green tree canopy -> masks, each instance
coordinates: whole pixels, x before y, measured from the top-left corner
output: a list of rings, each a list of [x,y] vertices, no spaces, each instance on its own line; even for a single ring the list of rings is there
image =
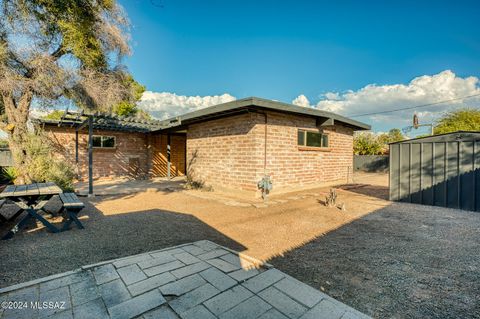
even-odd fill
[[[145,111],[138,108],[136,104],[140,99],[142,95],[145,90],[145,86],[142,85],[135,81],[132,76],[129,75],[125,80],[125,85],[131,88],[132,91],[131,98],[120,102],[112,107],[112,112],[120,116],[137,117],[143,119],[152,119],[149,113]],[[59,110],[54,110],[42,118],[46,119],[55,120],[60,120],[65,111]]]
[[[390,129],[388,133],[384,133],[379,136],[378,135],[379,142],[383,144],[387,144],[404,140],[405,138],[400,129],[396,128],[392,128],[394,129]]]
[[[113,112],[119,115],[124,116],[135,116],[144,119],[151,119],[150,114],[138,108],[136,104],[141,98],[146,89],[145,87],[136,81],[134,79],[132,76],[127,76],[124,80],[124,85],[130,88],[131,92],[131,96],[130,99],[124,100],[117,104],[113,108]]]
[[[355,134],[353,143],[354,151],[354,155],[375,155],[382,154],[384,149],[384,144],[381,143],[377,135],[371,132],[362,132]]]
[[[399,128],[395,128],[386,133],[381,134],[377,134],[370,132],[359,132],[354,135],[354,154],[359,155],[377,155],[386,154],[389,148],[388,144],[406,139]]]
[[[434,134],[442,134],[461,130],[466,131],[480,131],[480,109],[466,108],[461,109],[447,113],[439,119],[436,123],[434,127]]]

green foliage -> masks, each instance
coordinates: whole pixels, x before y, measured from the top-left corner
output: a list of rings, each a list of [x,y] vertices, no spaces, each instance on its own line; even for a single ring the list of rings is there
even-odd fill
[[[2,173],[3,177],[11,183],[14,183],[17,176],[17,173],[15,168],[13,167],[4,167]]]
[[[64,113],[64,111],[60,110],[55,110],[50,113],[44,116],[42,116],[43,119],[52,120],[60,120],[62,116]]]
[[[6,139],[0,139],[0,148],[8,148],[9,146],[8,140]]]
[[[32,182],[54,182],[64,190],[73,190],[73,180],[75,176],[73,168],[65,161],[54,156],[54,152],[53,146],[47,136],[40,132],[35,134],[32,133],[28,134],[25,144],[25,150],[29,155],[29,159],[25,166],[21,167],[26,171],[16,173],[29,176]]]
[[[387,153],[388,149],[388,144],[399,141],[404,140],[405,138],[400,129],[394,128],[389,131],[388,133],[384,133],[379,135],[371,132],[363,132],[359,133],[354,136],[354,154],[359,155],[379,155]]]
[[[122,101],[114,107],[113,111],[118,115],[123,116],[134,116],[137,110],[135,104],[132,103],[127,101]]]
[[[71,173],[65,163],[51,157],[46,138],[41,142],[31,142],[37,138],[29,136],[28,116],[32,101],[47,106],[66,99],[89,111],[111,111],[114,106],[123,101],[135,102],[132,92],[138,89],[121,64],[122,58],[130,53],[128,29],[129,25],[127,18],[116,0],[0,0],[0,120],[3,127],[9,126],[9,141],[17,171],[17,182],[52,180],[67,188],[71,185]],[[58,112],[54,112],[51,117],[58,117]]]
[[[388,133],[384,133],[379,136],[378,137],[380,143],[385,145],[391,143],[400,141],[405,140],[405,136],[402,134],[401,130],[397,128],[390,129]]]
[[[145,87],[136,81],[134,79],[131,75],[127,75],[123,81],[123,85],[128,88],[131,92],[131,99],[122,101],[113,107],[113,112],[121,116],[129,116],[127,117],[135,116],[144,119],[150,119],[150,115],[146,112],[137,108],[136,103],[139,101],[146,89]]]
[[[103,15],[115,14],[116,6],[114,0],[95,0],[73,1],[45,0],[40,1],[36,0],[12,0],[10,1],[3,1],[3,8],[4,18],[11,23],[15,21],[27,24],[34,20],[37,24],[39,29],[39,35],[50,38],[52,42],[55,38],[62,38],[62,50],[72,54],[81,61],[84,66],[99,69],[104,69],[107,65],[107,57],[106,50],[112,39],[104,38],[99,34],[99,22]]]
[[[447,113],[439,119],[434,127],[434,134],[441,134],[453,132],[461,130],[466,131],[480,131],[480,109],[466,108],[461,109]]]
[[[384,145],[379,140],[376,134],[369,132],[361,132],[363,133],[356,134],[354,138],[354,155],[373,155],[382,154],[384,149]]]

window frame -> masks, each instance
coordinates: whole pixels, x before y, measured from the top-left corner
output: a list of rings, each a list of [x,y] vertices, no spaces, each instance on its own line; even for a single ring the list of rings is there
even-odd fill
[[[325,151],[329,151],[331,150],[330,146],[329,133],[324,133],[323,131],[319,130],[301,128],[297,128],[297,146],[299,150],[308,150]],[[321,146],[311,146],[307,145],[307,132],[315,133],[320,135]],[[299,135],[302,131],[303,133],[303,140],[304,144],[299,144]],[[325,135],[327,139],[327,146],[323,146],[324,138]]]
[[[116,138],[116,136],[104,135],[92,135],[92,147],[96,149],[116,149],[117,145]],[[113,146],[104,146],[104,139],[108,139],[106,138],[113,138]],[[93,143],[93,138],[96,138],[94,137],[99,137],[101,146],[94,146]]]

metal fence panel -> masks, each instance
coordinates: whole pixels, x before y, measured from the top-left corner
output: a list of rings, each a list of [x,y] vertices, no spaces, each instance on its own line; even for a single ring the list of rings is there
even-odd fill
[[[458,176],[458,142],[447,142],[447,154],[446,152],[447,161],[447,207],[455,208],[459,208],[458,198],[460,187],[459,189]]]
[[[389,191],[391,200],[399,200],[399,183],[400,171],[399,167],[400,162],[400,158],[399,154],[400,146],[401,145],[395,144],[390,146],[390,159],[389,164],[390,162],[389,179]]]
[[[400,168],[399,168],[401,172],[410,172],[410,144],[400,144],[401,153],[400,164]],[[410,201],[410,180],[409,176],[403,176],[399,181],[399,188],[400,186],[399,195],[401,201]]]
[[[413,140],[390,144],[390,175],[389,179],[390,185],[390,200],[404,201],[413,203],[463,209],[467,210],[480,211],[480,132],[471,132],[461,135],[458,131],[450,135],[435,136],[423,139]]]
[[[444,142],[434,143],[434,204],[436,206],[446,206],[446,191],[445,174],[446,170],[445,169],[446,159],[445,155],[446,145]]]
[[[408,175],[410,175],[410,192],[411,202],[421,204],[421,143],[416,143],[411,145],[411,161],[410,172],[401,172],[401,178],[408,178]]]

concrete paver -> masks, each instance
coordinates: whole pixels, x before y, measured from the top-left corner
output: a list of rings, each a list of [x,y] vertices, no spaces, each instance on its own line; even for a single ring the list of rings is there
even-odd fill
[[[198,273],[211,284],[221,291],[227,290],[228,289],[236,285],[236,281],[216,268],[212,267]]]
[[[131,298],[130,294],[127,289],[122,280],[118,279],[111,282],[106,283],[98,286],[98,290],[102,297],[107,307],[111,307],[117,304],[127,300]]]
[[[0,318],[46,318],[69,319],[96,318],[128,319],[133,318],[150,319],[154,318],[177,319],[249,319],[253,318],[270,319],[314,319],[327,318],[338,319],[369,318],[369,317],[278,270],[261,264],[256,268],[251,267],[255,261],[241,257],[225,248],[206,240],[178,246],[165,250],[151,252],[83,267],[77,271],[52,276],[26,283],[0,289],[0,301],[64,302],[63,308],[35,309],[0,309]]]
[[[116,279],[120,277],[119,276],[115,268],[112,264],[108,264],[95,268],[93,271],[97,284],[102,284]]]
[[[127,286],[128,285],[129,285],[139,281],[141,281],[147,278],[147,276],[142,271],[137,264],[133,264],[128,266],[117,269],[117,271],[120,276]]]
[[[236,286],[204,302],[204,304],[210,311],[216,315],[218,315],[232,308],[238,304],[254,295],[245,288],[241,286]]]
[[[196,274],[189,276],[165,285],[160,287],[160,291],[161,291],[163,295],[175,296],[179,296],[194,289],[207,283],[200,275]]]

